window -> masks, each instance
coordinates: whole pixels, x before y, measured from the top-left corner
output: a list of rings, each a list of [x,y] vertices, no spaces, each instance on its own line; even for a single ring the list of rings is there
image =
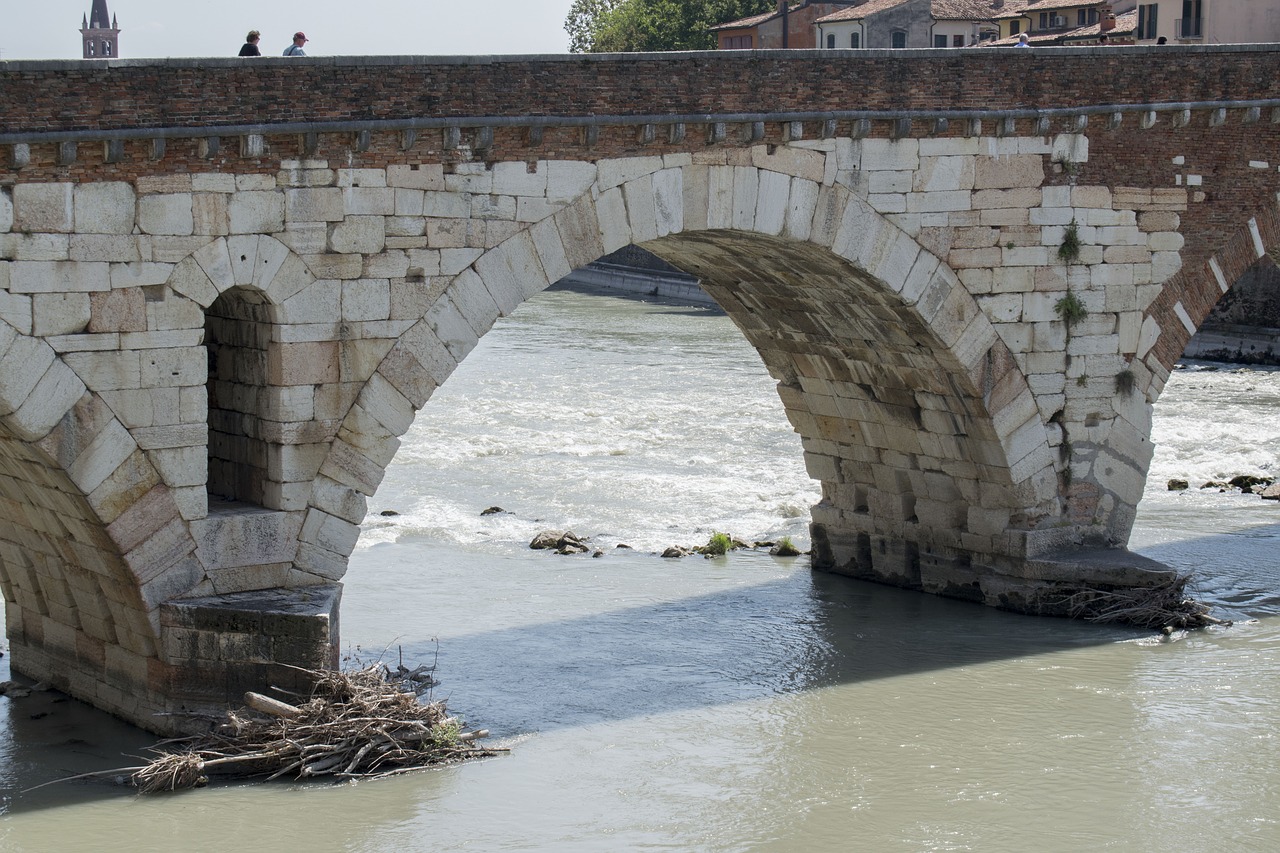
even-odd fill
[[[1087,21],[1087,10],[1083,9],[1079,9],[1077,13],[1077,26],[1082,26],[1086,25]]]
[[[892,48],[897,49],[906,48],[907,32],[899,30],[892,33],[892,40],[891,44]]]
[[[944,48],[948,47],[948,38],[944,35],[934,35],[934,48]]]
[[[1042,31],[1048,29],[1050,25],[1050,15],[1046,12],[1041,12],[1039,19],[1039,27]]]
[[[1157,18],[1159,3],[1151,3],[1138,6],[1138,26],[1135,34],[1137,39],[1155,39],[1157,35]]]
[[[111,44],[108,42],[103,42],[102,47],[102,56],[111,56]]]
[[[1177,33],[1179,38],[1202,38],[1202,0],[1183,0],[1182,7],[1182,18],[1177,27]]]
[[[1014,19],[1010,21],[1010,35],[1016,35],[1020,33],[1021,29],[1021,19]]]
[[[1091,25],[1097,23],[1099,19],[1099,15],[1097,9],[1089,9],[1087,23]]]
[[[850,47],[855,49],[860,48],[860,34],[856,32],[850,34]]]
[[[836,36],[833,34],[828,34],[826,38],[826,46],[829,50],[835,48]]]
[[[95,56],[95,52],[96,44],[90,41],[87,44],[86,50],[87,56],[91,57]]]
[[[752,49],[752,35],[740,35],[738,36],[725,36],[722,40],[722,49],[730,50],[745,49]]]
[[[952,46],[957,47],[963,47],[965,44],[964,35],[953,35]]]

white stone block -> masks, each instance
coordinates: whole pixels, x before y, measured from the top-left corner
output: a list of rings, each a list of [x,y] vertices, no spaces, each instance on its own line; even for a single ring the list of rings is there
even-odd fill
[[[168,282],[175,292],[188,298],[206,308],[216,300],[220,291],[193,256],[174,266]],[[127,267],[117,267],[113,274],[119,269],[123,275]]]
[[[443,164],[408,164],[406,165],[391,165],[387,167],[386,176],[387,185],[394,187],[421,190],[444,190]]]
[[[318,280],[291,297],[283,303],[281,310],[281,321],[287,324],[299,324],[331,322],[335,318],[341,316],[341,300],[342,290],[340,282],[332,280]]]
[[[82,184],[75,188],[74,201],[75,231],[79,234],[129,234],[133,231],[136,214],[136,195],[132,186],[124,182],[99,182]]]
[[[370,215],[387,216],[395,214],[395,190],[391,188],[379,187],[354,186],[343,189],[344,210],[347,215]],[[379,170],[359,170],[363,171],[375,171],[380,175],[384,174]]]
[[[385,427],[391,436],[402,436],[413,422],[414,408],[406,398],[379,373],[374,373],[365,385],[358,398],[359,405],[371,416]]]
[[[63,361],[54,360],[21,406],[13,413],[4,419],[4,423],[18,439],[26,441],[38,441],[55,428],[66,414],[85,393],[87,387]]]
[[[342,307],[341,320],[351,322],[388,319],[390,315],[390,286],[388,280],[366,279],[342,282]]]
[[[790,197],[791,178],[784,173],[772,171],[760,171],[756,210],[754,214],[755,230],[759,233],[774,235],[781,234],[785,223]]]
[[[759,171],[752,167],[734,167],[732,227],[739,230],[750,231],[756,226],[754,220],[759,190]]]
[[[468,268],[483,254],[483,250],[472,248],[459,248],[457,249],[445,249],[440,251],[440,265],[439,274],[447,276],[459,274]]]
[[[649,174],[631,181],[623,185],[623,189],[628,218],[632,234],[632,241],[639,245],[658,237],[652,178]]]
[[[0,189],[0,233],[6,233],[11,230],[13,222],[13,208],[12,195],[10,190]]]
[[[424,320],[448,350],[453,358],[461,362],[474,347],[478,341],[480,333],[473,327],[447,294],[443,298],[437,299],[425,315]],[[494,306],[496,320],[496,302]]]
[[[471,197],[470,218],[480,220],[497,220],[514,221],[516,217],[516,198],[511,196],[487,195],[476,195]]]
[[[492,326],[500,314],[498,306],[479,278],[474,276],[457,278],[445,294],[468,324],[473,336],[470,341],[461,341],[467,352]],[[449,345],[449,341],[441,335],[441,339],[454,353],[455,347]],[[428,320],[435,325],[428,313]],[[438,336],[441,331],[437,328]]]
[[[384,170],[374,168],[356,169],[349,168],[336,170],[336,182],[338,187],[349,188],[355,187],[364,188],[381,188],[388,187],[387,174]]]
[[[12,248],[7,254],[13,261],[60,261],[71,260],[70,254],[71,236],[66,234],[35,233],[10,235],[8,239]]]
[[[890,140],[886,139],[863,139],[861,143],[860,167],[863,171],[894,170],[915,171],[919,166],[919,140],[913,139]]]
[[[659,237],[672,233],[678,233],[684,231],[683,212],[683,171],[677,168],[668,168],[653,174],[653,189],[657,231]]]
[[[971,205],[971,192],[964,190],[956,191],[924,192],[916,192],[905,194],[906,211],[910,213],[925,213],[959,211],[969,210]]]
[[[1052,162],[1077,164],[1087,162],[1089,158],[1089,138],[1083,134],[1062,134],[1054,137],[1051,158]]]
[[[530,164],[519,162],[502,162],[494,164],[492,193],[502,195],[539,197],[546,197],[548,184],[548,173],[546,161]]]
[[[219,294],[232,287],[236,284],[227,241],[223,239],[219,239],[195,252],[192,256]]]
[[[869,194],[876,195],[891,193],[906,193],[912,191],[915,173],[903,170],[886,170],[867,173],[867,190]]]
[[[935,157],[921,157],[919,170],[914,173],[911,186],[905,191],[926,192],[942,192],[964,190],[972,190],[974,182],[974,162],[972,157],[964,156],[939,156]]]
[[[188,236],[194,233],[194,220],[191,194],[187,193],[165,194],[144,195],[138,199],[138,226],[143,233],[157,235]]]
[[[663,168],[662,157],[651,156],[600,160],[597,164],[597,188],[602,192],[650,174]]]
[[[548,218],[529,228],[529,232],[535,246],[540,262],[549,279],[553,282],[558,281],[572,272],[558,227],[553,218]]]
[[[615,187],[601,193],[596,203],[596,209],[602,246],[605,254],[615,251],[634,242],[627,214],[627,206],[622,189]]]
[[[751,150],[752,165],[760,169],[797,177],[820,184],[826,178],[827,157],[821,152],[785,145],[783,146],[754,146]]]
[[[515,215],[515,220],[522,223],[539,222],[552,216],[565,206],[561,203],[553,203],[541,198],[522,197],[516,199],[517,205]]]
[[[547,187],[546,194],[548,201],[558,203],[572,202],[587,192],[595,181],[597,174],[597,167],[594,163],[573,161],[549,161],[547,165]]]
[[[130,263],[140,261],[141,257],[137,238],[131,236],[102,234],[76,234],[70,236],[69,259],[75,261],[122,263]]]
[[[801,241],[808,240],[811,232],[813,219],[819,192],[819,184],[801,179],[794,179],[791,183],[790,193],[783,231],[784,236]]]
[[[0,415],[11,414],[26,402],[27,398],[54,361],[55,353],[45,341],[35,337],[17,336],[3,353],[5,368],[0,371]]]
[[[87,327],[90,319],[90,302],[88,293],[43,293],[34,295],[32,299],[33,317],[33,334],[42,337],[72,334],[84,331]]]
[[[735,167],[721,166],[713,166],[708,169],[707,226],[712,229],[731,228],[733,224]]]
[[[61,261],[51,262],[38,262],[16,261],[10,265],[10,290],[14,293],[92,292],[110,289],[109,263]]]
[[[423,190],[407,188],[399,188],[394,190],[394,215],[398,217],[422,217],[424,213],[425,192]],[[423,233],[421,225],[417,233]]]
[[[464,193],[438,192],[426,192],[424,196],[423,216],[451,219],[468,219],[471,214],[471,196]]]
[[[236,191],[236,178],[234,174],[218,173],[196,173],[191,176],[192,186],[192,191],[197,192],[232,193]]]
[[[285,208],[285,198],[282,193],[273,192],[238,192],[231,196],[228,203],[229,229],[232,234],[268,234],[284,230]]]
[[[329,240],[330,249],[335,252],[342,253],[375,254],[382,251],[385,245],[385,222],[381,216],[351,216],[332,228]]]
[[[340,222],[345,217],[343,191],[338,188],[326,187],[324,188],[302,188],[285,190],[285,217],[287,222]]]
[[[281,303],[311,284],[315,279],[301,259],[296,255],[290,253],[285,257],[284,261],[270,278],[270,283],[262,285],[273,302]],[[264,250],[260,244],[260,258],[263,254]]]
[[[453,173],[445,175],[445,190],[452,193],[464,193],[487,194],[492,193],[492,174],[484,163],[460,163],[455,166]]]
[[[121,423],[113,418],[109,420],[88,445],[67,468],[68,477],[86,494],[94,490],[122,465],[139,448]]]
[[[74,231],[73,183],[40,183],[24,184],[20,183],[12,187],[13,217],[13,228],[21,231],[68,233]]]
[[[488,290],[504,316],[529,297],[544,290],[550,283],[538,260],[537,253],[531,238],[526,232],[518,234],[496,249],[488,252],[476,262],[476,268]]]
[[[31,296],[13,294],[9,292],[8,265],[0,262],[0,319],[11,326],[18,332],[24,334],[31,334],[32,319]]]

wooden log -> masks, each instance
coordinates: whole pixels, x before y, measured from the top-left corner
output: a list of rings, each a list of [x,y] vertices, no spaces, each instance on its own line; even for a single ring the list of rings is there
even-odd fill
[[[298,717],[302,714],[302,710],[296,706],[253,692],[245,692],[244,701],[247,706],[262,713],[272,716],[290,719]]]

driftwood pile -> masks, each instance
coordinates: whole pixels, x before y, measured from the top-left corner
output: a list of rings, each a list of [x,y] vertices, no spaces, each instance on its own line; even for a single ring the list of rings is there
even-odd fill
[[[254,693],[245,694],[247,709],[228,713],[226,722],[206,736],[158,745],[159,756],[143,767],[132,769],[131,783],[143,793],[181,790],[206,785],[210,776],[244,779],[308,778],[325,777],[344,780],[382,778],[432,766],[498,754],[507,750],[474,746],[488,731],[464,731],[464,722],[449,715],[443,702],[421,702],[418,695],[434,682],[418,670],[393,672],[383,663],[345,672],[311,671],[315,685],[309,701],[295,705]]]
[[[1230,625],[1231,622],[1213,617],[1208,606],[1188,596],[1184,588],[1190,580],[1190,576],[1177,576],[1166,583],[1147,588],[1104,590],[1090,589],[1077,592],[1067,599],[1070,617],[1101,623],[1112,622],[1130,624],[1141,628],[1158,629],[1168,634],[1175,630],[1197,629],[1215,625]]]

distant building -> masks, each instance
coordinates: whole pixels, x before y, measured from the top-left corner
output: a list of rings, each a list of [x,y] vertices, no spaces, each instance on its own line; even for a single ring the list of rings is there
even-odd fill
[[[805,0],[788,4],[788,0],[779,0],[774,11],[724,23],[710,28],[717,36],[717,47],[722,50],[748,49],[817,48],[814,23],[817,19],[844,7],[852,6],[867,0],[827,0],[820,2]]]
[[[109,15],[106,0],[94,0],[89,15],[83,18],[81,30],[84,59],[114,58],[118,56],[118,40],[120,31],[115,18]]]
[[[1001,38],[989,44],[996,46],[1006,46],[1016,43],[1020,34],[1026,34],[1031,46],[1084,46],[1102,44],[1122,45],[1136,43],[1139,16],[1135,0],[1032,0],[1006,0],[996,14],[1001,30]]]
[[[1138,9],[1137,41],[1142,44],[1154,44],[1159,37],[1165,37],[1170,44],[1208,44],[1280,42],[1280,3],[1251,0],[1157,0],[1157,2],[1139,2]]]
[[[992,0],[864,0],[856,5],[836,11],[815,21],[820,46],[827,48],[896,48],[965,47],[999,35]]]

